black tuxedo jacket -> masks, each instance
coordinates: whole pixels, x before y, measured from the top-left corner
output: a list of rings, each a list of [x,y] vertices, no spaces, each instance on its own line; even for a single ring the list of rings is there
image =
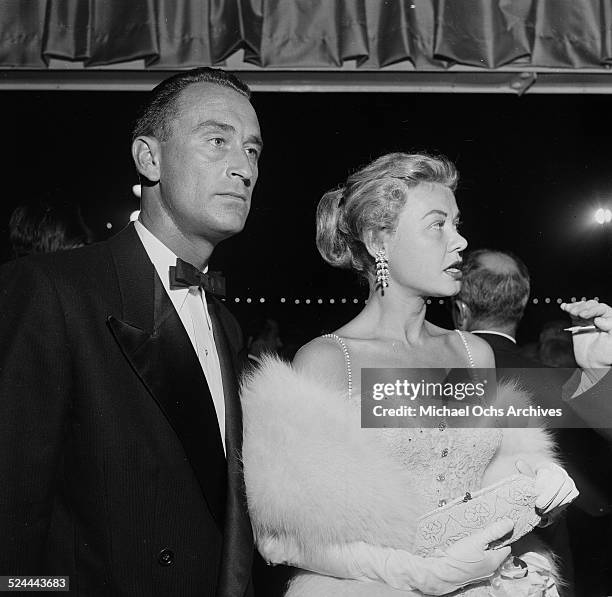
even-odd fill
[[[250,593],[250,573],[253,549],[251,529],[247,515],[239,459],[242,429],[235,371],[242,336],[235,320],[218,300],[208,300],[225,391],[227,460],[224,456],[213,401],[194,349],[132,225],[107,242],[57,254],[29,257],[0,267],[0,538],[0,575],[70,575],[72,595],[242,597]]]
[[[474,333],[488,342],[494,352],[497,368],[545,368],[545,366],[537,361],[524,356],[518,346],[506,337],[491,333],[483,332],[476,332]]]
[[[610,442],[612,442],[612,372],[608,372],[600,381],[583,393],[573,398],[572,397],[579,385],[581,375],[579,371],[566,383],[564,395],[570,408],[588,425],[596,430]]]
[[[510,340],[500,335],[482,332],[476,332],[477,335],[484,339],[491,347],[493,351],[497,368],[507,370],[502,373],[518,381],[521,386],[532,394],[542,406],[551,407],[560,407],[561,389],[568,376],[567,370],[550,368],[539,362],[524,356],[518,346]]]

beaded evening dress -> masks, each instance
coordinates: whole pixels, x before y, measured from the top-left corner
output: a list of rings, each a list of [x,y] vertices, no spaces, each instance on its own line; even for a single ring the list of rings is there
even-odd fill
[[[482,480],[486,467],[493,458],[501,442],[503,432],[499,429],[468,429],[451,427],[442,419],[437,427],[429,428],[387,428],[377,430],[391,457],[403,466],[408,467],[415,480],[413,491],[418,494],[418,501],[425,506],[424,514],[468,492],[473,493],[482,487]],[[342,349],[347,369],[347,379],[349,380],[348,399],[354,407],[359,408],[359,399],[352,394],[352,370],[349,350],[345,341],[334,333],[325,335],[336,340]],[[484,587],[475,586],[455,593],[471,597],[490,596],[489,590]],[[461,331],[455,330],[460,336],[466,351],[466,364],[471,368],[475,367],[469,346]]]

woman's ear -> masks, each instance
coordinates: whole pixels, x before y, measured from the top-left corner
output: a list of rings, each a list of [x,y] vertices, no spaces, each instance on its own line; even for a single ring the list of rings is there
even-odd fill
[[[364,243],[368,252],[372,258],[375,258],[376,254],[379,250],[384,249],[388,254],[390,234],[385,229],[380,229],[376,230],[370,230],[365,234]]]
[[[143,135],[136,138],[132,144],[132,155],[138,172],[145,178],[153,183],[159,182],[160,178],[160,145],[157,139],[153,137]]]

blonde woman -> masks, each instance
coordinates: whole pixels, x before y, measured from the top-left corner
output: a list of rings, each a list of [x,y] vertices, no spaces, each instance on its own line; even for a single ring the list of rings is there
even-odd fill
[[[536,476],[537,508],[545,515],[553,514],[577,496],[575,485],[554,459],[551,441],[542,429],[459,429],[442,422],[435,428],[361,429],[359,422],[360,370],[364,368],[492,368],[496,365],[488,344],[473,335],[440,328],[426,320],[426,298],[456,295],[461,285],[461,254],[468,244],[458,231],[459,214],[454,194],[458,178],[454,165],[446,159],[419,154],[394,153],[381,157],[350,176],[343,186],[324,195],[317,210],[317,245],[323,258],[332,266],[352,269],[367,279],[371,290],[365,308],[353,319],[328,336],[317,338],[300,349],[292,366],[270,359],[243,387],[245,480],[250,510],[261,554],[271,563],[287,563],[306,570],[293,581],[286,595],[316,597],[336,596],[446,595],[458,591],[462,595],[556,595],[551,560],[531,545],[516,573],[509,547],[489,549],[490,544],[514,531],[512,520],[503,519],[427,557],[414,553],[414,538],[417,518],[457,497],[484,487],[519,471]],[[520,570],[528,563],[531,573],[529,584]],[[499,566],[510,572],[502,577]]]

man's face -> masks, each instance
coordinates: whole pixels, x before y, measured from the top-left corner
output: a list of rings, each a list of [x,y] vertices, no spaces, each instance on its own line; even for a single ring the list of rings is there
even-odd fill
[[[209,83],[196,83],[184,89],[177,99],[177,113],[169,122],[169,137],[160,143],[159,191],[165,215],[171,218],[179,234],[189,239],[204,238],[214,244],[241,231],[245,224],[250,208],[251,195],[258,175],[258,160],[261,149],[261,137],[257,116],[248,99],[234,90]]]

